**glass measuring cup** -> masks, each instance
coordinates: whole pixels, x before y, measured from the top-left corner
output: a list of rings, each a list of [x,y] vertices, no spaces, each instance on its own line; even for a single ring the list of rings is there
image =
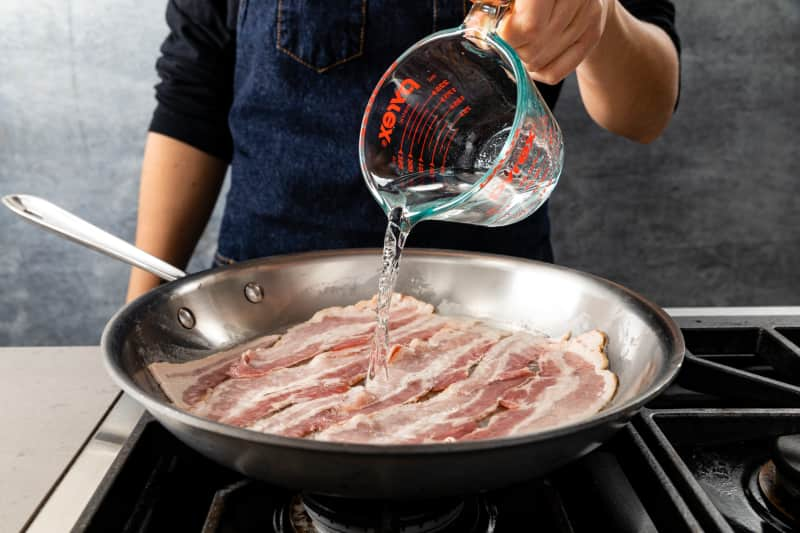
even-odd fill
[[[496,34],[497,25],[513,3],[509,0],[475,2],[461,27],[438,32],[416,43],[394,62],[379,81],[366,107],[360,133],[359,152],[362,171],[368,187],[387,215],[400,207],[410,225],[424,219],[446,220],[488,226],[504,226],[524,219],[544,203],[556,185],[563,166],[563,139],[558,125],[514,50]]]

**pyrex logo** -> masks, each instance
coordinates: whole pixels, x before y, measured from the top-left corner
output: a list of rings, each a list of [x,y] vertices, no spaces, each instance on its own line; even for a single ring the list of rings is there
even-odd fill
[[[397,121],[397,117],[396,113],[401,110],[400,105],[405,103],[407,97],[421,87],[416,81],[410,78],[406,78],[395,90],[393,99],[392,97],[381,120],[380,131],[378,135],[383,147],[388,146],[391,142],[391,136]]]

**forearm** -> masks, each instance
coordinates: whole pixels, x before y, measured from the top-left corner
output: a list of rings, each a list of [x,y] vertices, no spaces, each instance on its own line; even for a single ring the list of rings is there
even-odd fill
[[[210,216],[219,193],[227,166],[225,162],[172,138],[151,132],[147,138],[140,185],[136,238],[136,245],[145,251],[181,268],[185,267]],[[127,297],[128,301],[158,285],[159,280],[150,274],[134,268],[131,274]]]
[[[656,26],[636,19],[616,0],[610,0],[611,4],[604,33],[597,45],[579,65],[576,71],[581,96],[586,110],[596,123],[612,132],[640,142],[650,142],[659,136],[671,118],[677,98],[679,70],[677,52],[673,43],[666,33]]]

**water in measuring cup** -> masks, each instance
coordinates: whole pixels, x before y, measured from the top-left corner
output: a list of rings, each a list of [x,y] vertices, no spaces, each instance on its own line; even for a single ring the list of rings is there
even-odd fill
[[[407,174],[397,179],[389,181],[383,186],[379,186],[380,193],[389,205],[402,208],[409,218],[413,218],[434,208],[470,190],[480,176],[478,172],[460,172],[448,171],[446,175],[437,174],[432,177],[427,172],[422,172]]]
[[[513,212],[516,206],[525,202],[527,197],[511,187],[496,187],[497,183],[503,183],[507,176],[507,171],[499,172],[495,183],[491,183],[472,198],[468,207],[448,203],[470,191],[483,175],[483,170],[462,171],[450,170],[447,175],[437,174],[433,177],[425,173],[408,174],[397,180],[389,181],[378,190],[389,206],[402,208],[405,215],[409,220],[416,221],[425,219],[442,220],[456,219],[463,223],[487,224],[487,215],[497,209],[497,205],[502,205],[506,212]],[[532,187],[532,192],[536,194],[536,189]]]

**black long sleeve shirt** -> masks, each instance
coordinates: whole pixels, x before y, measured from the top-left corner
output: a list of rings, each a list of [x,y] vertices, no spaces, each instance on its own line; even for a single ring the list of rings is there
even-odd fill
[[[160,82],[156,87],[157,105],[149,129],[179,140],[226,161],[230,161],[232,153],[232,141],[227,117],[233,100],[233,79],[236,56],[236,28],[239,0],[169,0],[166,15],[170,32],[161,47],[161,55],[156,64]],[[675,26],[675,10],[672,2],[665,0],[620,0],[626,9],[639,19],[655,24],[666,32],[680,51],[680,43]]]

